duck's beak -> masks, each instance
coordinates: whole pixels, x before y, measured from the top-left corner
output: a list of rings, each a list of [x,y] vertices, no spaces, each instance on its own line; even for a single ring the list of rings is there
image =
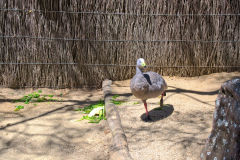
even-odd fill
[[[142,67],[146,68],[146,65],[144,61],[142,64]]]

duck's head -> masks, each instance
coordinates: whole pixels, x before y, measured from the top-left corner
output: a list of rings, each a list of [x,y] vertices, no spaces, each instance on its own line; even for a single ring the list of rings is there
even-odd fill
[[[146,67],[145,60],[143,58],[139,58],[137,61],[137,67],[141,69],[147,68]]]

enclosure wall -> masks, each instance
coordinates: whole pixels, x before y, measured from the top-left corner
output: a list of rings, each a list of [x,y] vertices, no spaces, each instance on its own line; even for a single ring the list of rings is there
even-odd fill
[[[142,57],[146,59],[146,63],[150,65],[149,69],[164,75],[193,76],[225,71],[234,71],[239,70],[240,62],[239,44],[240,26],[240,4],[239,0],[223,1],[195,0],[191,1],[175,0],[171,1],[167,0],[98,0],[4,0],[0,0],[0,85],[8,87],[22,87],[26,86],[33,87],[92,87],[100,86],[103,79],[122,80],[131,78],[135,73],[136,58]],[[115,64],[113,65],[95,65],[97,64]]]

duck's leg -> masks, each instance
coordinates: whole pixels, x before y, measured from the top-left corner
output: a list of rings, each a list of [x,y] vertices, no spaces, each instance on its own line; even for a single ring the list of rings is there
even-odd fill
[[[161,108],[163,105],[163,96],[166,96],[166,92],[163,92],[161,96],[160,105]]]
[[[146,120],[151,120],[148,112],[146,100],[143,100],[144,106],[145,106],[146,114]]]
[[[149,115],[148,111],[147,106],[146,100],[143,100],[143,102],[145,107],[146,113],[147,118]]]

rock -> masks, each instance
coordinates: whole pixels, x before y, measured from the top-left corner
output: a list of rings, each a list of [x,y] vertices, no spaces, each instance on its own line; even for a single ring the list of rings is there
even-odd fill
[[[207,140],[205,147],[201,155],[201,160],[240,160],[240,78],[236,78],[226,82],[222,85],[216,100],[216,104],[215,111],[213,117],[213,127],[210,135]]]

